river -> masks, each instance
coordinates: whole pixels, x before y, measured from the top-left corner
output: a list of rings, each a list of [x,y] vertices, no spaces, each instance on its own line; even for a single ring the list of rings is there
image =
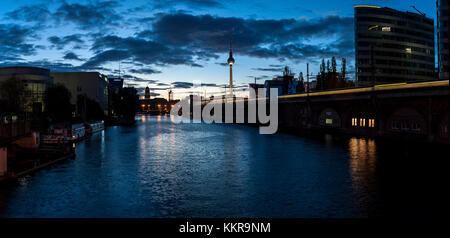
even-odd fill
[[[400,142],[389,143],[372,139],[342,137],[334,135],[324,135],[309,137],[286,134],[260,135],[257,128],[224,124],[174,124],[167,116],[139,116],[135,127],[110,127],[76,145],[76,157],[19,179],[15,182],[0,186],[0,217],[229,217],[390,217],[431,216],[440,212],[442,199],[441,193],[444,189],[440,163],[448,157],[448,149],[441,150],[427,145],[412,145]]]

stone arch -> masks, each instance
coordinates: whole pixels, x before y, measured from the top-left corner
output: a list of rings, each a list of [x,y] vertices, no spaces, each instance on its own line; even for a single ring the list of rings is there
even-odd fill
[[[444,140],[448,141],[449,137],[449,117],[448,110],[447,112],[443,114],[440,118],[440,121],[439,121],[437,134],[438,138]]]
[[[341,117],[337,111],[335,109],[331,108],[325,108],[324,111],[323,109],[319,115],[319,119],[318,122],[320,126],[335,127],[341,127]]]
[[[407,133],[420,134],[427,134],[427,123],[425,117],[420,113],[416,109],[408,107],[404,107],[393,111],[389,117],[387,121],[386,128],[388,131],[397,132]]]

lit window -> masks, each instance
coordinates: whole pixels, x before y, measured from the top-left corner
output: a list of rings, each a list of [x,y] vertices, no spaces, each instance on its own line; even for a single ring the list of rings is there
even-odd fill
[[[355,126],[356,128],[357,124],[357,118],[352,118],[352,126]]]
[[[327,118],[325,123],[328,125],[331,125],[333,123],[333,119]]]
[[[406,48],[405,51],[406,49],[406,53],[412,53],[412,49],[410,48]]]
[[[369,127],[374,128],[375,126],[375,120],[373,119],[369,119],[368,124],[369,122]]]
[[[365,119],[362,119],[361,117],[360,122],[360,127],[365,127]]]
[[[383,27],[382,26],[382,31],[386,32],[390,32],[391,31],[391,27],[387,26]]]

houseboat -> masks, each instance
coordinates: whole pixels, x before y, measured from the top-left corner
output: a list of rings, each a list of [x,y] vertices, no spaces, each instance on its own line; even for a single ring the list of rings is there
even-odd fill
[[[97,121],[95,122],[87,123],[86,126],[86,134],[89,135],[93,134],[94,133],[102,131],[105,127],[104,126],[104,121]]]
[[[52,126],[48,134],[44,134],[41,138],[41,142],[45,144],[50,144],[68,142],[74,142],[78,141],[82,139],[86,136],[86,132],[84,124],[80,123],[81,124],[75,124],[67,125],[61,124]]]

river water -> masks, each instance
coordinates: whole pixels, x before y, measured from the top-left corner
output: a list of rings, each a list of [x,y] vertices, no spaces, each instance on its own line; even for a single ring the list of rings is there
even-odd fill
[[[213,124],[174,124],[167,116],[140,116],[135,126],[127,127],[110,127],[76,145],[76,158],[57,164],[11,183],[0,185],[0,217],[236,217],[390,217],[433,216],[441,211],[443,184],[443,175],[440,163],[448,157],[448,150],[427,145],[413,145],[401,142],[387,142],[361,138],[351,138],[327,135],[308,137],[285,134],[259,135],[258,129],[237,125]]]

